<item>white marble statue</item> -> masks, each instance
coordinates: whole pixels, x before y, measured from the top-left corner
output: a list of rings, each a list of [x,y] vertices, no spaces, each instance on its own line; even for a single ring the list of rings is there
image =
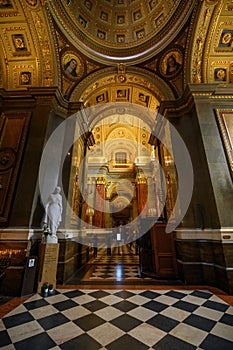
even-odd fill
[[[54,191],[54,192],[50,194],[47,202],[45,208],[45,214],[43,222],[44,228],[44,236],[46,233],[45,233],[47,230],[47,235],[46,240],[47,243],[57,243],[57,230],[62,220],[62,209],[63,211],[62,203],[61,188],[57,186]],[[49,235],[48,233],[49,230]]]

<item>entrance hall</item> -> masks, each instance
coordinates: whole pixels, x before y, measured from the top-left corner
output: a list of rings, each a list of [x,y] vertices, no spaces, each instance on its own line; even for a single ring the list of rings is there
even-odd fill
[[[232,52],[233,42],[232,1],[225,0],[0,0],[0,11],[0,173],[0,350],[61,350],[153,350],[233,350],[233,302],[233,218],[232,214],[233,192],[233,69]]]

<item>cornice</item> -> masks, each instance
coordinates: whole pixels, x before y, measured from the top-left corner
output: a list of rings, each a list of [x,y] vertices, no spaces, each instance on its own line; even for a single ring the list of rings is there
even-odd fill
[[[208,84],[188,84],[185,90],[183,95],[180,99],[173,101],[162,101],[160,106],[159,113],[166,117],[167,115],[170,118],[178,118],[182,117],[187,114],[191,111],[196,100],[205,102],[210,100],[211,104],[214,100],[217,104],[222,99],[221,103],[226,102],[226,104],[232,103],[231,101],[233,98],[233,86],[229,84],[224,85]]]
[[[34,108],[37,103],[51,105],[51,99],[52,101],[52,106],[59,109],[62,113],[63,117],[67,115],[68,107],[68,101],[65,100],[60,90],[56,87],[31,87],[27,89],[15,90],[10,90],[0,89],[0,107],[8,106],[6,107],[12,106],[12,110],[13,109],[21,107],[27,109]]]

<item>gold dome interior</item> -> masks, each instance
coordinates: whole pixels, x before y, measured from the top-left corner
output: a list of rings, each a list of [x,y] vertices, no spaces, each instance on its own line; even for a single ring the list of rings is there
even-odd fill
[[[139,0],[105,0],[99,1],[85,0],[83,1],[70,1],[68,4],[68,9],[76,19],[79,29],[85,34],[92,37],[92,39],[104,43],[109,46],[125,47],[137,45],[142,41],[146,41],[152,36],[159,32],[166,24],[170,19],[181,1],[166,1],[152,0],[143,2]]]

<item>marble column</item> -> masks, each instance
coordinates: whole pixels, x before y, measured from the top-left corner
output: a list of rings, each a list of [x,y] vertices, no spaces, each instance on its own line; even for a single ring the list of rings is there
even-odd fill
[[[95,226],[100,227],[104,227],[105,209],[105,177],[98,177],[96,181],[96,190],[95,205],[94,224]]]
[[[148,212],[148,207],[147,203],[148,197],[148,193],[147,180],[145,176],[146,175],[138,174],[137,175],[136,179],[137,185],[137,189],[138,207],[138,214],[140,214],[142,216],[147,216]]]

